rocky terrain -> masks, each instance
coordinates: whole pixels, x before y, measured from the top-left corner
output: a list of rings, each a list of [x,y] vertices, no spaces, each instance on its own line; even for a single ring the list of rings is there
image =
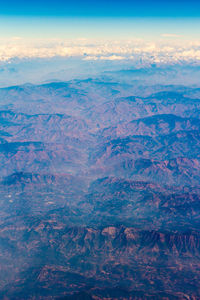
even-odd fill
[[[54,82],[38,85],[27,84],[0,89],[0,288],[0,298],[4,300],[51,299],[170,299],[200,299],[200,123],[200,88],[187,86],[148,84],[134,78],[127,80],[128,73],[116,73],[92,79],[63,82]]]

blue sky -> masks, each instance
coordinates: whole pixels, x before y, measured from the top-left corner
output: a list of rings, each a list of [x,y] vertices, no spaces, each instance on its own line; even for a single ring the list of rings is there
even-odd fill
[[[157,39],[164,34],[172,34],[181,36],[182,39],[199,39],[200,35],[200,18],[158,18],[120,17],[103,17],[99,18],[91,17],[78,17],[38,16],[2,16],[0,19],[0,37],[11,37],[18,36],[27,38],[71,38],[69,39],[78,38],[116,38],[114,39],[133,38]]]
[[[200,1],[190,0],[191,1],[179,0],[166,0],[168,1],[160,0],[142,0],[138,1],[132,0],[103,0],[99,1],[91,0],[51,0],[1,0],[1,6],[0,15],[5,16],[9,16],[13,15],[18,16],[63,16],[72,17],[76,16],[87,17],[200,17]]]
[[[193,39],[198,37],[200,33],[200,1],[170,0],[164,1],[160,0],[103,0],[99,1],[91,0],[30,0],[0,0],[0,37],[10,37],[14,36],[40,38],[103,38],[120,38],[135,37],[152,39],[157,38],[164,33],[169,33],[183,36],[187,39],[189,38]]]

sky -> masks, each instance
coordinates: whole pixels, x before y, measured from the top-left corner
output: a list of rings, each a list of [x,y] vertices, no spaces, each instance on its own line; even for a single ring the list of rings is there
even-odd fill
[[[49,0],[6,0],[8,1],[1,0],[1,9],[0,14],[6,16],[53,16],[62,17],[60,16],[72,17],[76,16],[83,17],[200,17],[200,2],[197,0],[192,0],[188,1],[184,0],[142,0],[138,1],[132,0],[103,0],[99,1],[89,0]]]
[[[96,38],[129,38],[133,37],[154,39],[163,34],[168,34],[182,35],[187,39],[198,38],[200,34],[200,1],[190,0],[191,1],[179,0],[120,0],[69,0],[0,0],[0,38],[5,37],[11,37],[15,36],[37,38]]]
[[[200,1],[170,0],[154,0],[150,1],[144,0],[139,1],[129,0],[105,0],[97,1],[87,0],[83,1],[79,0],[70,1],[58,0],[17,0],[0,0],[0,61],[8,61],[14,57],[24,58],[66,56],[81,56],[85,59],[131,59],[136,55],[154,57],[158,61],[169,61],[169,58],[175,60],[194,59],[192,60],[200,59]]]
[[[200,34],[200,18],[157,18],[121,17],[103,17],[99,18],[91,17],[56,17],[50,16],[46,17],[32,16],[2,16],[0,19],[0,37],[11,37],[16,36],[38,38],[116,38],[120,39],[134,37],[141,38],[147,38],[151,39],[158,38],[163,34],[169,34],[180,35],[188,39],[199,38]]]

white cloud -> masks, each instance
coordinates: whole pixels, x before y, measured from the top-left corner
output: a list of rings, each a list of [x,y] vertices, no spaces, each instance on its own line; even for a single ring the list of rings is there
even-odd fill
[[[108,60],[139,59],[141,58],[146,61],[165,63],[171,63],[180,61],[199,62],[200,58],[200,41],[191,41],[187,42],[183,40],[178,40],[174,39],[170,40],[162,39],[156,42],[151,42],[139,39],[125,40],[116,41],[110,40],[98,40],[78,39],[70,40],[58,39],[42,40],[38,39],[32,40],[24,39],[20,37],[14,37],[9,39],[0,39],[0,61],[10,61],[11,59],[16,57],[21,58],[50,58],[56,56],[66,57],[77,56],[82,57],[83,60]],[[165,37],[171,35],[173,34],[164,34]]]
[[[109,56],[87,56],[83,59],[86,60],[112,60],[110,61],[119,60],[123,60],[128,58],[128,57],[116,55],[111,55]]]
[[[178,34],[169,33],[165,33],[160,35],[162,36],[160,37],[173,38],[179,38],[182,36]]]

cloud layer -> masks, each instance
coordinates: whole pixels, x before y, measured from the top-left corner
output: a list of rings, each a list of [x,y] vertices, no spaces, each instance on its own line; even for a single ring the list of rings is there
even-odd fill
[[[86,39],[67,40],[61,39],[42,40],[38,39],[32,40],[24,39],[19,37],[15,37],[8,39],[0,39],[0,62],[8,62],[14,58],[49,58],[57,56],[66,57],[80,57],[84,60],[143,60],[144,62],[167,63],[179,63],[183,62],[200,63],[200,41],[187,42],[179,39],[176,42],[176,37],[166,33],[162,35],[160,40],[155,42],[150,42],[140,39],[122,40],[118,41],[108,40],[98,40],[98,41]]]

